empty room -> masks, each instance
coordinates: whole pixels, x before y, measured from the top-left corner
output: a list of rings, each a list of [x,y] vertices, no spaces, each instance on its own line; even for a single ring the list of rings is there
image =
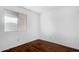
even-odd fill
[[[0,51],[3,52],[79,52],[79,6],[0,6]]]

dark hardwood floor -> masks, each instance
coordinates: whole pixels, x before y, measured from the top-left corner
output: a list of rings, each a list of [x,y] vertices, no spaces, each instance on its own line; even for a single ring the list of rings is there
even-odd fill
[[[59,44],[53,43],[46,41],[38,39],[36,40],[25,44],[12,48],[11,48],[7,50],[3,51],[4,52],[79,52],[79,50],[72,48],[64,46]]]

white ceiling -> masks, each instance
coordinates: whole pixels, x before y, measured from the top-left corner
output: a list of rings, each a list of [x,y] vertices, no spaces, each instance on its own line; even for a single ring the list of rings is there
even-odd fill
[[[29,9],[38,13],[41,13],[54,10],[55,8],[56,10],[56,6],[25,6],[23,7]]]
[[[67,6],[63,7],[65,6],[23,6],[23,7],[33,11],[39,13],[48,12],[49,11],[53,11],[60,10],[64,8],[73,8],[71,9],[75,8],[73,9],[77,8],[78,10],[79,7],[75,6],[77,7],[73,6],[69,6],[71,7]]]

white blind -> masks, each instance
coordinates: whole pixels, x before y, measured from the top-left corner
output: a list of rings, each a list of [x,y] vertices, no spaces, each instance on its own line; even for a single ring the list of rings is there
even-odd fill
[[[26,31],[26,19],[27,19],[26,15],[15,12],[7,10],[5,12],[4,19],[4,23],[5,27],[4,25],[5,29],[4,27],[5,32],[10,32],[17,31],[21,32]]]
[[[11,11],[6,10],[4,16],[4,26],[5,24],[4,28],[5,32],[16,31],[17,31],[17,24],[18,18],[17,15],[19,14]]]

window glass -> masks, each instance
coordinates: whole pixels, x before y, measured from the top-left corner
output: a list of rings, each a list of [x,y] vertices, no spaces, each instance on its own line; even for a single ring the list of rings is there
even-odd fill
[[[4,26],[5,24],[4,28],[5,32],[13,31],[17,31],[17,26],[18,18],[16,13],[11,11],[6,10],[5,12],[4,19]]]

